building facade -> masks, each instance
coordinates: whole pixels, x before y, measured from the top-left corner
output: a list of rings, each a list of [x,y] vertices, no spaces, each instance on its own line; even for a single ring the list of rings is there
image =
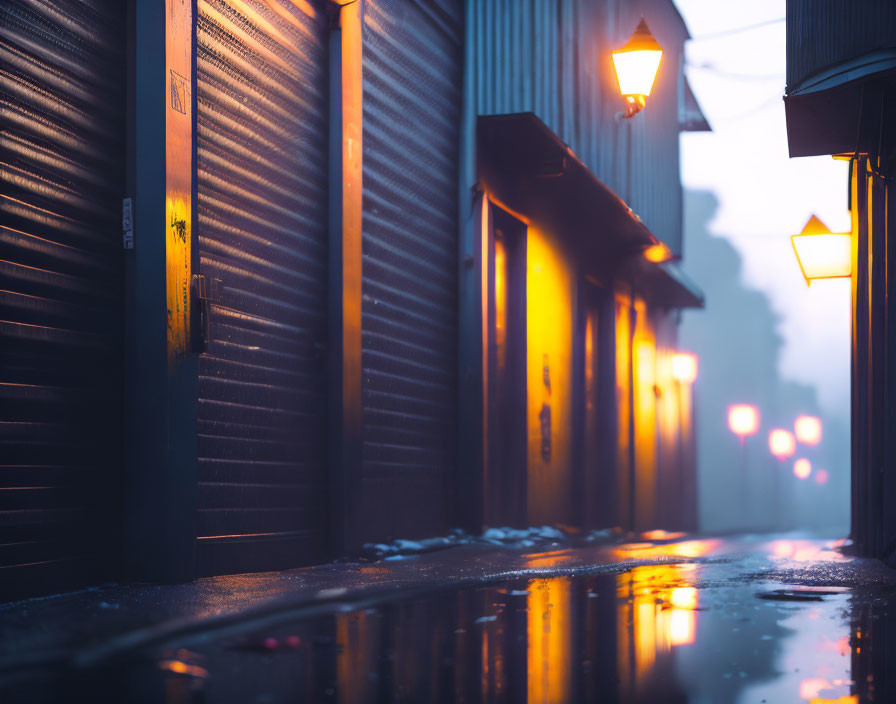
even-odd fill
[[[895,310],[890,304],[892,249],[896,191],[893,187],[893,160],[896,154],[893,126],[896,112],[896,6],[883,0],[851,4],[789,0],[787,4],[787,86],[785,101],[790,157],[828,155],[850,160],[850,206],[852,217],[852,409],[852,538],[866,554],[892,558],[896,549],[896,517],[891,508],[896,500],[896,447],[893,443],[894,415],[893,375]]]
[[[708,129],[681,70],[687,30],[671,1],[495,0],[181,0],[83,3],[10,0],[0,11],[0,51],[4,53],[0,246],[3,254],[3,462],[0,556],[11,594],[30,594],[112,579],[184,580],[204,575],[287,568],[354,553],[365,543],[495,525],[551,524],[575,528],[695,528],[696,498],[691,388],[671,376],[679,309],[703,302],[673,261],[648,262],[648,248],[681,258],[680,130]],[[654,89],[644,113],[623,120],[609,53],[626,41],[643,14],[665,51]]]

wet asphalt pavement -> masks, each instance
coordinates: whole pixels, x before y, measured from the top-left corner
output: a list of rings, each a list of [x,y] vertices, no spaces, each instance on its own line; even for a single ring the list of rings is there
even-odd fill
[[[253,588],[242,586],[241,607],[189,619],[174,610],[167,621],[87,637],[91,622],[102,632],[102,620],[83,616],[100,603],[135,613],[133,588],[88,593],[48,602],[23,602],[0,612],[3,658],[0,662],[0,701],[277,702],[704,702],[896,702],[896,663],[889,663],[896,639],[896,573],[877,562],[847,557],[840,549],[843,542],[786,537],[694,538],[659,540],[537,552],[498,553],[462,548],[400,560],[341,566],[337,572],[361,589],[344,589],[333,574],[314,585],[329,585],[313,599],[291,599],[289,586],[265,608],[251,608]],[[220,582],[167,588],[185,599],[203,589],[221,589]],[[67,636],[45,622],[71,612]],[[463,580],[452,579],[443,565],[469,564]],[[306,582],[311,571],[295,571]],[[488,571],[489,562],[505,569]]]

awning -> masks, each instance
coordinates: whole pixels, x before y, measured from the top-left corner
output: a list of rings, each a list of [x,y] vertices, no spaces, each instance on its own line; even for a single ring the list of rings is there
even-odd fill
[[[790,157],[838,154],[869,153],[877,148],[885,91],[891,90],[896,76],[896,49],[882,49],[824,70],[807,78],[794,87],[789,87],[784,98]]]
[[[704,308],[704,295],[697,285],[675,263],[651,264],[645,262],[642,269],[638,284],[645,289],[645,296],[654,306],[672,308]]]
[[[683,86],[684,98],[679,117],[679,125],[681,130],[695,132],[702,131],[711,132],[712,129],[703,113],[686,77],[683,77]]]
[[[548,227],[565,237],[574,238],[587,255],[605,256],[638,253],[658,241],[627,205],[580,161],[560,138],[532,113],[479,116],[477,127],[477,164],[479,181],[493,199],[515,214]]]
[[[635,275],[639,289],[655,305],[672,308],[703,307],[703,292],[673,263],[652,264],[641,256],[644,249],[659,242],[618,195],[601,182],[545,124],[532,113],[478,117],[477,131],[477,157],[479,181],[492,199],[525,221],[537,223],[572,241],[580,255],[606,269],[608,265],[615,270],[606,273]]]

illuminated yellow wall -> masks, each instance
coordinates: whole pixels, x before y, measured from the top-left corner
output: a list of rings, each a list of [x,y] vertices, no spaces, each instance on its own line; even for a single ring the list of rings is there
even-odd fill
[[[630,298],[617,293],[615,303],[615,334],[617,435],[617,477],[619,489],[618,504],[618,515],[623,527],[629,524],[628,510],[629,502],[629,420],[630,408],[629,395],[630,323],[629,314]]]
[[[535,227],[529,226],[527,238],[527,340],[528,516],[531,524],[564,522],[571,520],[568,511],[571,500],[571,452],[572,406],[571,402],[573,281],[569,265],[558,242]],[[544,451],[542,429],[549,414],[550,457]]]
[[[643,300],[636,300],[635,306],[637,315],[634,339],[634,370],[635,392],[634,396],[635,428],[636,502],[636,528],[659,528],[657,512],[657,442],[656,345],[655,335],[647,315],[647,309]]]

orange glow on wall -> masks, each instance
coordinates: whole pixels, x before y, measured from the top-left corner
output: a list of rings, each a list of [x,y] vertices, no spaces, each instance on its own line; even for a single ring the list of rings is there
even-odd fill
[[[749,404],[736,404],[728,407],[728,421],[729,429],[735,434],[741,437],[754,435],[758,432],[760,421],[760,415],[757,407]]]
[[[794,431],[796,438],[800,443],[811,446],[818,445],[822,438],[822,423],[820,419],[813,416],[801,415],[796,420],[794,424]]]
[[[527,229],[526,255],[527,259],[527,380],[528,474],[527,499],[529,520],[535,524],[568,522],[571,518],[564,514],[570,507],[572,495],[571,472],[572,390],[572,345],[573,277],[561,243],[536,227],[530,225]]]
[[[782,429],[772,429],[769,434],[768,440],[770,452],[779,460],[783,460],[792,456],[796,451],[796,441],[793,435],[790,431]]]
[[[620,519],[624,524],[629,521],[628,510],[630,489],[629,484],[629,426],[631,410],[629,369],[630,349],[630,298],[618,293],[615,302],[615,342],[617,433],[617,478],[619,489],[618,504],[621,508]]]
[[[635,299],[636,319],[634,343],[635,355],[635,392],[634,396],[636,488],[636,528],[656,525],[658,520],[657,507],[658,474],[657,469],[658,452],[657,397],[657,356],[655,331],[649,318],[646,303],[640,299]]]
[[[494,291],[495,317],[495,345],[498,368],[503,370],[506,364],[507,312],[507,260],[504,240],[496,238],[494,242]]]
[[[801,233],[791,237],[793,249],[807,285],[811,285],[811,281],[818,279],[837,278],[847,278],[851,276],[851,235],[847,233],[833,233],[813,214]]]
[[[793,472],[796,477],[800,479],[807,479],[810,475],[812,470],[811,463],[808,459],[800,458],[793,464]]]
[[[698,371],[698,360],[697,355],[690,353],[680,352],[674,354],[672,358],[672,375],[679,383],[686,384],[692,384],[696,380]]]
[[[644,250],[643,255],[646,260],[653,263],[660,263],[668,261],[673,258],[672,252],[667,245],[659,241],[658,243],[650,246]]]
[[[818,469],[815,473],[815,481],[819,484],[827,484],[829,477],[827,470],[823,469]]]

